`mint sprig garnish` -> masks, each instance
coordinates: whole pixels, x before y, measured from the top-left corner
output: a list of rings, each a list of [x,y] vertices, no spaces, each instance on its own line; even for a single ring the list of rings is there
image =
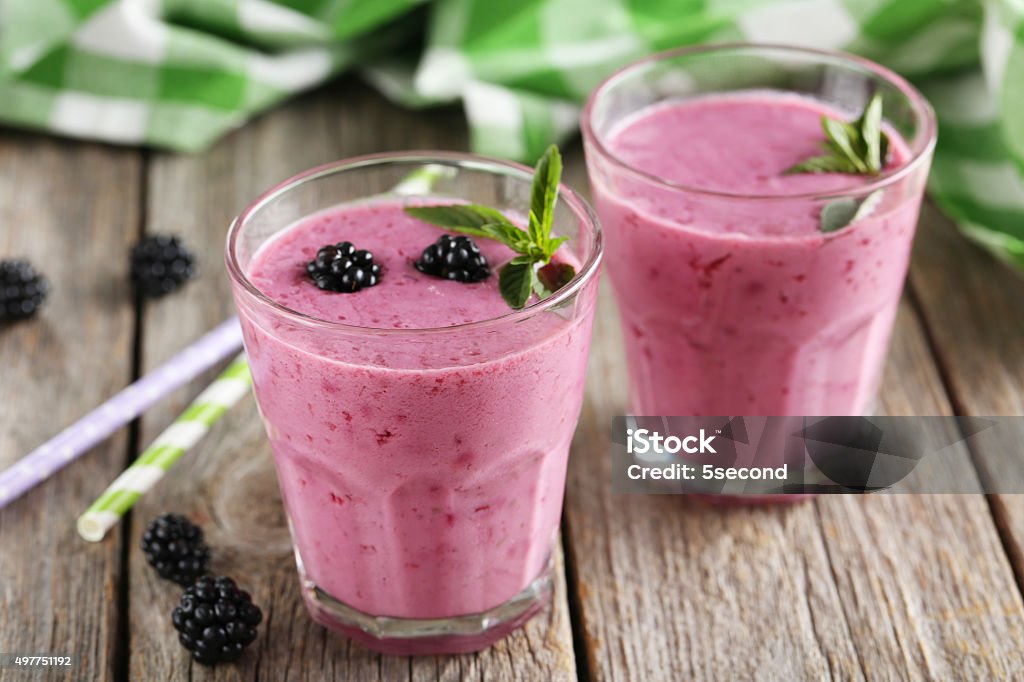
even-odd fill
[[[499,241],[518,254],[502,267],[499,273],[499,289],[502,296],[512,309],[522,309],[534,292],[542,298],[550,295],[569,282],[575,275],[575,269],[570,264],[550,262],[552,257],[567,237],[552,237],[551,233],[562,168],[562,161],[557,146],[551,145],[537,164],[531,185],[531,203],[527,229],[521,229],[495,208],[477,204],[459,204],[405,207],[405,212],[418,219],[455,232]]]
[[[877,92],[869,101],[859,118],[852,122],[845,122],[822,116],[821,123],[827,138],[822,144],[824,153],[801,162],[786,170],[784,174],[807,173],[842,173],[862,175],[878,175],[884,167],[888,157],[889,139],[882,129],[882,98]]]

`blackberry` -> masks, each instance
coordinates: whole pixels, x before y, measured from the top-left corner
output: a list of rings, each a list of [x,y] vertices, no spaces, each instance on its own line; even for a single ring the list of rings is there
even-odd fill
[[[161,297],[174,291],[197,274],[194,255],[184,246],[178,237],[167,235],[152,235],[141,240],[131,251],[130,277],[139,292],[148,297]]]
[[[344,241],[333,245],[327,245],[319,249],[314,260],[309,262],[306,267],[307,272],[319,289],[337,292],[353,293],[365,288],[375,286],[380,280],[381,268],[374,261],[373,256],[368,250],[359,250],[350,242]]]
[[[202,578],[184,592],[177,607],[172,611],[172,622],[179,635],[179,641],[189,651],[198,663],[206,665],[236,661],[257,635],[256,629],[262,619],[262,612],[251,600],[249,593],[240,589],[230,577],[206,577]]]
[[[490,276],[490,269],[487,261],[477,245],[467,236],[459,236],[443,235],[434,243],[424,249],[420,258],[414,264],[417,270],[426,274],[461,282],[479,282]]]
[[[141,547],[150,565],[154,567],[162,578],[168,579],[183,586],[191,585],[195,580],[206,573],[209,561],[209,547],[205,544],[202,530],[187,518],[181,515],[167,513],[161,515],[152,521],[142,537]]]
[[[35,269],[27,260],[1,260],[0,265],[0,322],[28,318],[36,313],[46,298],[50,288],[48,280]]]

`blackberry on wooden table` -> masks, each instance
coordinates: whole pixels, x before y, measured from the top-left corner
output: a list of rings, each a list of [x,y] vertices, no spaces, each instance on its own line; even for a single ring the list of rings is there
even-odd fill
[[[205,544],[202,530],[184,516],[175,514],[162,514],[152,521],[142,536],[141,548],[151,566],[155,568],[160,576],[186,587],[190,585],[198,578],[206,573],[209,561],[209,547]]]
[[[234,580],[223,576],[214,578],[207,576],[199,580],[185,591],[178,606],[172,611],[172,622],[179,635],[179,641],[189,651],[197,662],[207,665],[238,660],[246,647],[254,641],[257,635],[257,627],[262,619],[262,612],[251,600],[249,593],[238,588]]]
[[[130,257],[130,278],[139,292],[148,297],[161,297],[174,291],[196,275],[197,271],[194,255],[186,248],[178,237],[169,235],[153,235],[145,238],[133,247]]]
[[[0,260],[0,322],[24,319],[31,317],[38,311],[48,295],[50,288],[49,281],[27,261],[20,259]]]

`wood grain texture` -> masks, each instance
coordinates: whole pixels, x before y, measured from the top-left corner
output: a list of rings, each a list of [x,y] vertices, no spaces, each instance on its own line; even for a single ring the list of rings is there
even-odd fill
[[[945,379],[958,413],[975,416],[1024,414],[1024,278],[957,233],[951,223],[928,205],[925,210],[933,229],[921,235],[910,279]],[[1016,435],[973,452],[982,476],[991,482],[1024,490],[1020,475],[1021,444],[1024,440],[1024,429],[1018,429]],[[1024,585],[1024,495],[990,495],[989,502],[1020,585]]]
[[[861,496],[831,496],[817,501],[819,519],[842,604],[864,674],[870,679],[886,679],[895,674],[905,679],[1021,679],[1024,675],[1024,654],[1018,644],[1024,632],[1024,604],[983,495],[901,494]],[[881,412],[892,415],[947,415],[952,413],[919,319],[905,300],[896,328],[880,398]],[[953,478],[976,480],[977,473],[967,457],[950,462]],[[921,226],[924,232],[931,228],[927,222]]]
[[[92,145],[69,145],[37,135],[5,134],[0,141],[0,258],[26,257],[50,278],[53,290],[41,314],[31,320],[0,328],[0,469],[14,462],[131,381],[134,306],[126,288],[127,250],[139,227],[139,153]],[[85,543],[76,536],[75,519],[125,465],[127,446],[123,431],[0,511],[0,652],[74,655],[74,667],[33,671],[0,669],[0,679],[112,680],[119,656],[119,629],[124,624],[118,612],[121,544],[118,532],[98,544]]]
[[[972,414],[1003,415],[1024,415],[1024,277],[1001,263],[956,232],[949,220],[939,214],[933,206],[926,205],[923,210],[927,228],[920,231],[911,270],[910,281],[957,406]]]
[[[1024,661],[1017,645],[1021,632],[1021,599],[983,496],[832,496],[789,507],[719,508],[674,496],[624,496],[610,494],[609,454],[610,418],[626,411],[626,377],[615,305],[606,286],[600,304],[588,378],[587,397],[571,460],[567,507],[568,558],[576,575],[575,594],[587,664],[595,680],[756,679],[1014,679],[1024,675]],[[917,318],[909,305],[902,305],[881,397],[883,411],[892,414],[949,414],[949,404]],[[573,157],[568,166],[577,186],[582,185],[579,161]],[[961,462],[963,476],[976,476],[973,468]]]
[[[204,526],[215,555],[213,570],[237,576],[264,609],[266,619],[256,644],[237,667],[211,671],[192,664],[175,639],[168,617],[177,594],[173,586],[158,580],[137,551],[131,552],[131,679],[170,679],[357,680],[567,680],[576,678],[565,586],[560,556],[553,607],[497,646],[473,656],[400,658],[380,656],[314,625],[304,610],[269,451],[252,400],[229,416],[195,452],[189,453],[135,511],[131,535],[134,543],[150,518],[165,510],[184,511]],[[262,190],[300,170],[340,158],[377,151],[417,148],[459,149],[465,146],[464,126],[450,111],[419,114],[397,109],[359,85],[344,83],[291,103],[225,140],[207,153],[193,157],[157,155],[150,165],[147,228],[152,232],[178,232],[202,253],[203,276],[178,295],[146,307],[143,336],[144,369],[153,366],[234,311],[221,255],[229,219]],[[148,443],[204,384],[200,379],[145,417],[143,440]]]

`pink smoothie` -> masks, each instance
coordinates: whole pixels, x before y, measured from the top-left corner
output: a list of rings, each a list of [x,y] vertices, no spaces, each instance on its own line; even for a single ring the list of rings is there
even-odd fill
[[[258,403],[267,428],[304,578],[344,604],[370,615],[423,619],[478,613],[508,601],[544,572],[559,526],[568,452],[581,404],[591,317],[541,313],[517,324],[427,332],[419,330],[478,322],[510,313],[498,292],[497,275],[475,285],[452,282],[420,274],[411,263],[442,231],[405,215],[398,201],[342,205],[303,220],[279,233],[256,254],[247,272],[252,283],[271,300],[311,317],[370,329],[300,331],[263,319],[240,305]],[[383,270],[379,285],[353,294],[322,292],[305,275],[304,266],[322,245],[346,240],[371,251]],[[504,246],[481,238],[477,242],[494,270],[513,255]],[[593,295],[588,286],[576,304],[593,307]]]
[[[890,185],[872,215],[828,235],[818,229],[823,202],[812,197],[855,188],[871,179],[843,174],[783,175],[785,169],[817,153],[823,137],[819,117],[854,118],[813,100],[769,91],[752,91],[664,103],[641,111],[614,128],[603,141],[612,154],[627,165],[687,190],[653,182],[587,149],[595,203],[608,237],[608,265],[622,317],[630,374],[632,410],[639,415],[857,415],[871,409],[906,272],[923,182]],[[910,154],[905,143],[889,130],[893,148],[887,173],[907,162]]]

